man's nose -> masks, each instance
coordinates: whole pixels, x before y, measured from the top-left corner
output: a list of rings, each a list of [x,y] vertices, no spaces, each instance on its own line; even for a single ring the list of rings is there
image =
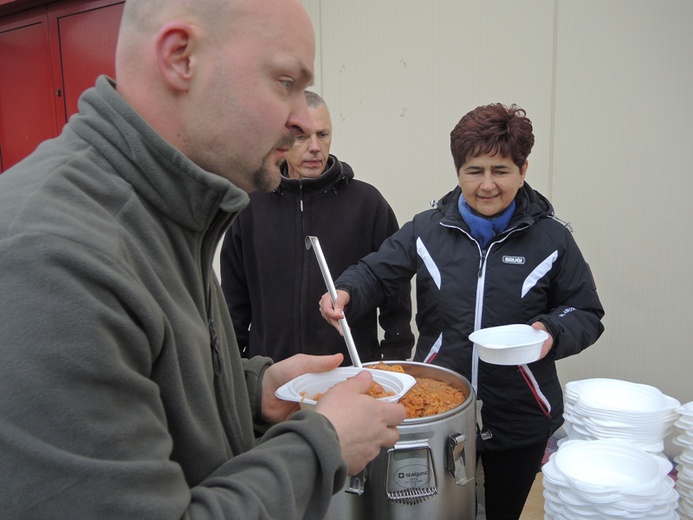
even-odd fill
[[[301,95],[288,118],[286,125],[296,135],[311,135],[314,131],[313,122],[304,95]]]
[[[312,134],[309,138],[309,145],[308,147],[309,151],[314,152],[320,151],[319,141],[316,134]]]

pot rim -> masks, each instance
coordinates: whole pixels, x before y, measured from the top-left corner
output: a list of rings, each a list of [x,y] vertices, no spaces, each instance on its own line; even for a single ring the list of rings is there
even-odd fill
[[[468,394],[464,401],[457,406],[445,412],[433,415],[422,417],[405,418],[403,424],[409,425],[429,422],[433,420],[440,420],[459,413],[474,403],[474,392],[470,383],[467,378],[456,372],[448,368],[432,364],[413,361],[387,360],[363,363],[363,367],[367,367],[381,362],[390,365],[402,365],[406,373],[410,373],[407,371],[407,367],[419,367],[440,374],[441,373],[447,376],[442,379],[436,378],[431,375],[419,376],[437,380],[450,384],[456,382],[460,382],[468,392]],[[417,374],[412,373],[410,375],[417,377]],[[461,387],[453,384],[452,386]]]

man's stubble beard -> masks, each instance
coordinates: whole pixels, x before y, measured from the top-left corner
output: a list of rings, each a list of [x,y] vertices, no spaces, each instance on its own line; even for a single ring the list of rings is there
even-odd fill
[[[272,156],[275,149],[282,148],[291,148],[295,141],[295,136],[292,132],[291,136],[287,136],[274,147],[273,150],[266,155],[260,167],[256,171],[251,174],[251,181],[254,189],[265,192],[272,192],[278,187],[281,181],[281,177],[280,164],[285,160],[283,159],[279,162],[272,164]]]
[[[280,185],[281,175],[277,165],[276,169],[276,173],[272,171],[272,167],[268,164],[264,164],[252,174],[252,184],[256,190],[266,192],[272,192]]]

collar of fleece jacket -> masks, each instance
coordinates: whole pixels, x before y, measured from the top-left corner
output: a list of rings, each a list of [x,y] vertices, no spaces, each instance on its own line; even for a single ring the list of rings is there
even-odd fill
[[[284,192],[294,193],[310,191],[334,191],[337,195],[340,188],[354,178],[354,173],[352,168],[347,163],[340,161],[335,155],[330,155],[328,161],[326,169],[319,177],[311,179],[292,179],[287,176],[287,168],[286,164],[282,165],[282,177],[280,185],[273,193],[280,195]]]

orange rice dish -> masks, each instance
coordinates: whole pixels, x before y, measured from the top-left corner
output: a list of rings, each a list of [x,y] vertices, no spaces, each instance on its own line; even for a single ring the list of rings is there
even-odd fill
[[[406,417],[411,418],[424,417],[439,414],[452,409],[461,404],[467,397],[462,390],[457,389],[446,383],[427,378],[422,378],[416,377],[416,383],[398,402],[404,404],[407,412]],[[391,365],[383,363],[379,363],[368,368],[405,373],[402,365]]]
[[[377,398],[381,398],[390,396],[394,395],[394,392],[386,391],[382,385],[374,381],[373,381],[370,386],[366,394],[372,397]],[[322,397],[323,393],[319,393],[312,397],[313,401],[318,401]],[[299,395],[304,398],[311,398],[306,396],[306,392],[301,392]]]

